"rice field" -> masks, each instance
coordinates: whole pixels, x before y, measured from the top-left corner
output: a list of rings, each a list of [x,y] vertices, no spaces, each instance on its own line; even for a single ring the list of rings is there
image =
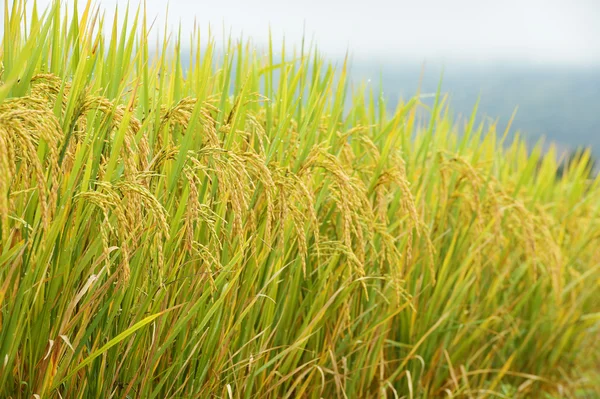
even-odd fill
[[[348,63],[332,66],[311,46],[258,49],[249,41],[228,40],[223,45],[195,30],[165,37],[157,44],[150,39],[151,24],[142,8],[119,9],[124,22],[107,21],[91,2],[42,9],[25,7],[25,0],[4,1],[0,81],[0,398],[598,398],[600,355],[600,181],[590,175],[587,152],[557,176],[560,161],[553,146],[547,153],[491,123],[479,123],[476,111],[466,120],[455,118],[440,87],[432,107],[416,96],[389,112],[376,105],[381,94],[348,83]],[[188,70],[181,68],[184,55],[192,61]]]

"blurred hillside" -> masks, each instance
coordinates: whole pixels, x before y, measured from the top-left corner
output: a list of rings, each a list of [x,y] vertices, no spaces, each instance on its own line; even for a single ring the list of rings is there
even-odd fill
[[[480,97],[478,116],[499,120],[499,130],[503,130],[518,105],[518,109],[511,131],[520,130],[531,143],[544,136],[566,150],[582,146],[591,146],[595,154],[600,153],[600,68],[534,65],[523,66],[482,64],[478,65],[462,65],[450,64],[443,67],[442,91],[449,94],[451,107],[455,114],[469,115]],[[442,74],[442,63],[414,65],[393,64],[373,61],[353,60],[351,70],[355,81],[369,81],[377,92],[381,81],[387,109],[395,107],[399,98],[407,99],[416,94],[423,70],[421,93],[435,93]]]

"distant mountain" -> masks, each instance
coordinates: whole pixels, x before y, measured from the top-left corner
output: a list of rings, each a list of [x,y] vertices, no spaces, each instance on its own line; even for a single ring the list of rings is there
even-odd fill
[[[519,107],[511,131],[520,130],[529,141],[534,142],[543,136],[565,148],[574,148],[580,146],[590,146],[595,154],[600,154],[600,68],[580,67],[493,65],[444,65],[442,91],[449,94],[451,108],[455,114],[470,115],[476,102],[480,98],[478,115],[499,119],[499,130],[503,130],[517,106]],[[416,93],[423,65],[390,63],[377,63],[373,61],[352,61],[351,75],[355,81],[370,81],[377,91],[381,82],[388,109],[395,107],[399,98],[409,99]],[[442,74],[440,63],[424,66],[424,70],[421,93],[435,93]]]

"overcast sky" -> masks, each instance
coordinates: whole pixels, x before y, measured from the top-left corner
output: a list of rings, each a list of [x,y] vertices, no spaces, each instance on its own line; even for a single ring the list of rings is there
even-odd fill
[[[298,43],[304,30],[308,39],[314,39],[321,50],[330,56],[337,56],[349,50],[356,58],[368,57],[424,60],[434,58],[442,58],[446,60],[493,61],[507,60],[539,63],[600,64],[600,0],[331,0],[169,0],[169,24],[174,31],[180,22],[184,32],[191,31],[195,18],[206,33],[209,24],[219,35],[225,26],[236,38],[242,33],[258,44],[266,42],[269,24],[276,39],[285,35],[288,43]],[[146,0],[150,17],[157,17],[163,21],[167,2],[160,0]],[[106,15],[111,18],[115,4],[126,5],[127,1],[111,0],[100,0],[101,7],[106,9]],[[47,5],[52,0],[38,0],[38,4]]]

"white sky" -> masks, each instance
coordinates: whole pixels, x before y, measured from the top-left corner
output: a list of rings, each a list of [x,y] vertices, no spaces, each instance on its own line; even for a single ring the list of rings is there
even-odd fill
[[[242,33],[259,44],[267,40],[270,25],[275,39],[285,35],[288,43],[299,43],[304,29],[308,39],[314,39],[322,51],[331,56],[343,55],[348,49],[356,58],[407,58],[420,60],[439,57],[449,60],[490,61],[524,61],[537,63],[600,64],[600,0],[330,0],[169,0],[169,25],[175,32],[180,21],[184,33],[190,32],[196,19],[205,33],[210,22],[214,32],[220,34],[224,26],[236,38]],[[146,0],[150,19],[157,16],[163,21],[167,2],[159,0]],[[111,18],[116,4],[124,8],[128,2],[117,0],[100,0],[101,7],[106,9],[106,16]],[[37,0],[40,6],[48,5],[52,0]],[[131,5],[138,5],[137,0],[132,0]]]

